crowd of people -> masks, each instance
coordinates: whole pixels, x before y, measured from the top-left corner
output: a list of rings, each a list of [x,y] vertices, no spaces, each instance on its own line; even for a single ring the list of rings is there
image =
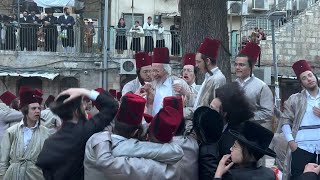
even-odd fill
[[[205,38],[196,54],[188,53],[184,55],[181,78],[171,74],[169,48],[154,48],[152,56],[147,52],[136,53],[137,78],[127,83],[120,92],[111,89],[107,91],[101,88],[90,90],[79,88],[71,88],[60,93],[57,97],[49,96],[42,109],[43,91],[29,87],[20,87],[18,99],[11,92],[6,92],[0,96],[1,137],[0,154],[0,175],[5,179],[56,180],[103,179],[136,179],[227,180],[231,179],[248,180],[260,179],[265,180],[280,180],[279,171],[283,173],[282,180],[317,180],[320,169],[319,162],[319,129],[320,125],[319,88],[317,78],[306,60],[300,60],[294,63],[292,67],[304,90],[291,96],[285,103],[283,112],[281,112],[278,128],[284,132],[286,148],[281,149],[279,144],[273,144],[275,136],[272,130],[272,121],[274,114],[274,104],[272,91],[265,83],[256,77],[252,72],[260,52],[260,48],[256,43],[250,42],[237,55],[234,65],[237,78],[232,82],[226,82],[226,78],[217,66],[220,40]],[[274,170],[264,165],[266,157],[280,158],[276,154],[285,153],[285,159],[280,159],[279,169]],[[200,86],[195,83],[195,71],[205,72],[205,80]],[[276,148],[270,150],[271,144]]]
[[[74,28],[76,22],[73,16],[70,15],[70,11],[68,8],[64,8],[64,14],[56,18],[53,14],[53,9],[49,8],[46,11],[46,15],[38,17],[36,14],[36,10],[31,10],[29,13],[26,9],[22,14],[22,17],[18,19],[16,15],[8,16],[3,14],[0,19],[1,23],[0,26],[0,30],[1,48],[5,50],[17,50],[17,42],[19,42],[19,50],[36,51],[38,50],[56,52],[58,42],[60,39],[65,53],[66,52],[74,52],[75,41],[75,37]],[[83,27],[84,39],[84,52],[92,52],[93,41],[93,37],[95,34],[95,30],[92,19],[88,19],[85,26]]]

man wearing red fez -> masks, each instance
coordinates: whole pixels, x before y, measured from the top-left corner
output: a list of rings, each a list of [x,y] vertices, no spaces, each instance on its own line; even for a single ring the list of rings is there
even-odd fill
[[[80,88],[71,88],[61,93],[52,104],[50,108],[63,122],[63,124],[60,129],[44,142],[43,148],[39,156],[35,161],[37,166],[41,168],[46,179],[72,179],[76,180],[84,179],[83,163],[85,151],[85,145],[88,139],[95,133],[102,131],[113,120],[118,108],[118,103],[108,92],[100,93],[100,95],[97,91]],[[100,104],[101,108],[100,112],[94,116],[89,120],[87,120],[83,104],[83,97],[88,97],[92,100],[96,100],[97,103]]]
[[[207,106],[209,107],[211,102],[215,96],[215,89],[225,84],[226,83],[226,79],[225,77],[217,66],[218,54],[219,49],[220,45],[220,40],[214,39],[205,38],[200,47],[197,54],[196,55],[196,66],[201,72],[206,73],[205,75],[205,79],[202,84],[193,104],[193,108],[194,110],[199,107],[202,106]]]
[[[169,173],[173,173],[173,171],[162,172],[164,167],[169,166],[168,164],[176,164],[183,157],[183,151],[179,145],[172,143],[168,144],[147,142],[148,141],[139,141],[137,138],[141,136],[142,130],[142,121],[144,116],[144,111],[146,100],[142,97],[136,94],[128,93],[122,97],[121,104],[115,119],[115,123],[113,131],[113,135],[106,131],[94,134],[88,141],[86,147],[86,152],[84,161],[85,173],[85,179],[123,179],[124,176],[127,179],[167,179],[162,176],[167,177]],[[163,131],[167,132],[169,136],[173,136],[172,131],[166,131],[170,126],[162,125],[164,129]],[[169,122],[174,122],[176,114],[171,114],[172,120]],[[109,158],[105,158],[100,154],[110,154]],[[152,172],[159,171],[159,176],[153,173]],[[145,166],[145,170],[141,171],[141,166]],[[130,158],[134,159],[134,164],[132,164]],[[177,113],[175,109],[173,113]],[[126,170],[130,168],[130,172]],[[115,161],[112,159],[118,159]]]
[[[144,93],[142,86],[144,86],[146,82],[150,82],[152,81],[151,68],[152,61],[152,57],[147,54],[149,53],[142,52],[140,53],[135,54],[136,68],[136,70],[137,78],[131,81],[126,84],[125,85],[122,90],[122,95],[124,95],[129,92],[133,93],[140,94]]]
[[[177,144],[183,149],[184,153],[184,155],[182,159],[178,162],[178,168],[179,166],[181,172],[185,172],[182,174],[180,179],[198,179],[198,165],[199,148],[197,140],[194,136],[189,133],[192,128],[192,121],[186,120],[183,119],[180,124],[173,138],[173,142]],[[166,107],[171,107],[179,111],[180,116],[183,117],[183,106],[182,99],[181,97],[171,96],[172,97],[168,97],[164,98],[163,106]]]
[[[15,95],[14,95],[8,91],[5,91],[0,97],[0,139],[0,143],[6,129],[10,127],[10,125],[19,122],[23,118],[23,114],[19,111],[18,107],[17,110],[12,107],[13,102],[14,101],[18,99],[15,98],[14,100]],[[11,100],[13,99],[13,101],[12,102]]]
[[[249,42],[240,52],[237,56],[234,64],[235,68],[235,73],[237,77],[236,81],[241,85],[244,90],[246,95],[248,98],[250,103],[254,109],[255,115],[253,119],[258,123],[267,129],[272,130],[272,120],[274,109],[274,105],[273,96],[272,92],[266,83],[254,76],[252,72],[260,53],[260,47],[255,43]]]
[[[46,127],[42,126],[40,122],[40,118],[41,110],[39,102],[41,102],[42,98],[36,95],[36,91],[28,89],[30,90],[24,90],[19,92],[21,112],[22,112],[24,117],[20,123],[16,124],[11,127],[7,129],[3,136],[1,144],[0,174],[3,179],[8,179],[17,180],[21,178],[19,177],[24,177],[24,179],[35,179],[44,180],[43,172],[40,168],[35,165],[35,161],[36,161],[42,149],[43,144],[45,140],[49,137],[49,131]]]
[[[49,95],[44,105],[45,109],[41,111],[41,118],[43,121],[43,125],[49,129],[51,134],[55,133],[60,127],[62,124],[62,122],[60,118],[50,110],[50,105],[54,102],[55,98],[53,95]]]
[[[152,83],[152,89],[150,84],[148,84],[143,88],[147,91],[148,97],[148,113],[154,116],[154,115],[158,113],[162,106],[163,99],[168,96],[186,96],[191,91],[187,83],[181,79],[175,76],[171,76],[171,69],[169,56],[169,52],[168,48],[155,48],[153,56],[152,69],[154,81]]]
[[[192,91],[192,93],[197,94],[200,89],[201,86],[200,85],[196,85],[195,80],[196,76],[194,75],[196,74],[195,69],[195,56],[197,56],[193,53],[187,53],[189,54],[185,54],[183,58],[184,62],[183,70],[182,75],[182,77],[187,83],[191,89]]]
[[[291,178],[295,179],[300,176],[303,172],[306,164],[319,162],[320,146],[320,133],[320,97],[318,81],[309,64],[306,60],[300,60],[295,62],[292,67],[301,85],[305,89],[298,93],[291,95],[284,104],[284,109],[280,119],[282,130],[288,143],[287,152],[283,170],[284,174],[283,178],[288,179],[291,174]]]

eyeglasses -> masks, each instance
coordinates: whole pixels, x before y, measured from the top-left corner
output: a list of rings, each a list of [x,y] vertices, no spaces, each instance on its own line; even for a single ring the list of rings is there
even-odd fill
[[[154,73],[158,73],[164,71],[162,70],[153,69],[152,72]]]
[[[188,72],[190,73],[195,72],[191,69],[183,69],[183,72]]]
[[[142,71],[142,73],[147,74],[147,73],[151,73],[153,71],[149,70],[146,70]]]
[[[239,67],[244,67],[248,65],[244,63],[234,63],[234,67],[241,66]]]

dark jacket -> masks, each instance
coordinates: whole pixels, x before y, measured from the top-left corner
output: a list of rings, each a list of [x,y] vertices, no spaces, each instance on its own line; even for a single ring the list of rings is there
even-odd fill
[[[297,179],[300,180],[316,180],[320,179],[320,175],[319,177],[316,173],[310,172],[306,172],[308,173],[304,173]]]
[[[61,26],[61,31],[63,31],[65,29],[72,30],[74,25],[75,25],[75,21],[73,17],[69,15],[68,17],[67,15],[67,19],[65,19],[65,15],[60,15],[62,16],[59,16],[58,20],[58,24],[62,25]],[[68,26],[68,24],[71,24],[71,26]]]
[[[80,180],[84,179],[84,170],[83,163],[85,150],[85,146],[87,141],[93,134],[103,130],[113,119],[116,113],[118,108],[118,104],[110,94],[106,92],[107,93],[101,93],[97,98],[96,102],[100,104],[102,108],[100,112],[92,118],[90,120],[82,119],[76,124],[69,122],[64,122],[60,130],[59,130],[49,138],[45,142],[42,150],[37,160],[36,165],[42,169],[44,176],[46,180]]]
[[[219,161],[224,155],[229,154],[231,153],[230,149],[233,145],[235,141],[235,138],[231,135],[229,131],[230,129],[235,130],[239,129],[235,127],[230,127],[228,126],[224,131],[219,141],[219,153],[220,157]]]
[[[250,165],[246,167],[236,167],[232,169],[221,178],[214,178],[214,180],[257,180],[276,180],[276,176],[273,170],[269,168],[263,167],[255,167],[254,165]]]
[[[219,156],[218,147],[217,143],[214,143],[210,144],[202,144],[200,145],[199,154],[199,180],[210,180],[214,179],[215,171],[216,173],[217,166],[219,163]]]

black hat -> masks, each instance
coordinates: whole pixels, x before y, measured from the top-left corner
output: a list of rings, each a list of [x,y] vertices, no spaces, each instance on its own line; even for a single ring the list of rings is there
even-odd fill
[[[208,107],[203,106],[198,108],[197,109],[194,114],[193,121],[193,127],[198,136],[205,142],[203,143],[216,143],[220,138],[222,134],[223,128],[223,121],[221,115],[216,111]]]
[[[276,157],[276,153],[270,149],[268,148],[273,138],[274,134],[269,130],[254,122],[249,121],[245,121],[247,122],[244,122],[239,130],[240,131],[230,130],[229,131],[234,138],[241,142],[253,150],[260,153],[274,157]]]

